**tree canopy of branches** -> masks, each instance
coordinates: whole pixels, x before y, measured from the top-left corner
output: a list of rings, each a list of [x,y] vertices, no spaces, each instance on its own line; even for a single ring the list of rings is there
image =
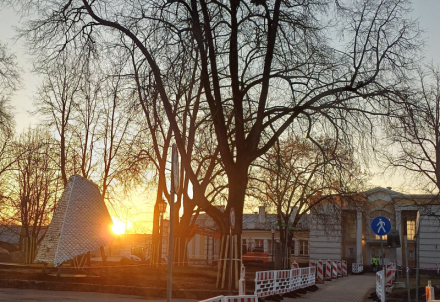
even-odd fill
[[[14,124],[10,106],[8,103],[10,99],[11,94],[16,90],[20,82],[19,70],[15,60],[15,56],[8,53],[6,45],[0,43],[0,130],[7,135],[11,135],[13,131]]]
[[[418,75],[418,82],[414,83],[415,90],[411,93],[402,95],[400,103],[396,104],[390,116],[385,119],[385,131],[384,142],[387,146],[385,157],[390,168],[397,169],[395,170],[402,173],[421,189],[427,192],[438,194],[440,187],[440,76],[440,70],[434,67],[420,69]]]
[[[291,237],[301,218],[308,213],[312,212],[324,201],[328,203],[330,195],[344,196],[357,194],[363,190],[364,179],[365,175],[361,170],[353,155],[353,151],[350,146],[340,146],[334,140],[323,137],[317,139],[319,146],[305,138],[286,135],[284,139],[279,141],[264,155],[253,163],[248,194],[257,199],[264,202],[268,208],[274,208],[277,215],[277,225],[280,231],[283,255],[288,252],[284,250],[286,246],[291,246]]]
[[[47,50],[48,60],[57,55],[70,43],[118,45],[122,40],[134,43],[136,54],[147,63],[178,147],[186,173],[193,186],[194,197],[200,207],[214,219],[224,235],[229,231],[229,211],[233,206],[237,215],[234,233],[241,235],[243,208],[248,181],[249,168],[254,161],[269,150],[284,131],[290,127],[312,139],[323,132],[337,140],[351,140],[353,130],[372,132],[369,114],[384,114],[406,80],[406,70],[411,68],[419,45],[417,27],[405,17],[409,9],[408,0],[373,0],[339,1],[331,4],[326,1],[297,1],[275,0],[271,2],[234,0],[226,1],[193,0],[159,1],[98,1],[76,0],[36,1],[21,0],[22,8],[40,13],[35,19],[29,22],[23,32],[32,47]],[[227,206],[224,212],[210,203],[206,196],[204,183],[194,170],[185,143],[185,136],[179,115],[174,112],[175,91],[168,85],[165,70],[189,58],[197,61],[192,66],[199,75],[197,85],[201,87],[203,105],[209,127],[215,135],[221,165],[227,177]],[[340,43],[329,40],[332,36]],[[172,61],[163,58],[174,56]],[[342,35],[334,36],[339,30]]]

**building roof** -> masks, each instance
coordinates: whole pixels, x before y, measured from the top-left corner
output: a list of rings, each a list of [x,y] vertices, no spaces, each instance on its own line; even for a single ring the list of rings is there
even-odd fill
[[[247,213],[243,214],[243,230],[271,230],[272,228],[276,228],[278,224],[277,219],[277,214],[269,214],[264,212],[256,213]],[[218,230],[216,223],[206,214],[200,214],[197,218],[196,223],[198,227],[203,229]],[[295,229],[300,230],[305,230],[309,229],[309,215],[306,214],[301,217]],[[265,210],[260,209],[261,212]]]
[[[112,225],[112,221],[105,204],[102,198],[98,187],[92,182],[78,175],[73,175],[69,180],[62,195],[53,218],[49,226],[45,237],[42,241],[38,250],[35,262],[52,263],[55,267],[60,265],[64,262],[72,259],[77,256],[88,252],[106,244],[113,240],[114,235],[111,229]]]

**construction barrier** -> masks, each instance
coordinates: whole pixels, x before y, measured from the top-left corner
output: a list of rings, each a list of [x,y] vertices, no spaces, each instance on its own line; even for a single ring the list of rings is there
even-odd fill
[[[363,263],[353,263],[352,266],[352,273],[359,274],[357,273],[362,273],[363,271]]]
[[[299,268],[299,264],[298,263],[297,264],[295,260],[292,264],[291,262],[291,269],[298,269]]]
[[[342,276],[348,276],[347,269],[347,262],[346,260],[342,260]]]
[[[316,281],[318,282],[322,282],[324,281],[323,274],[323,261],[319,260],[317,263],[316,273],[317,271],[316,277]]]
[[[392,285],[392,284],[395,279],[396,266],[394,263],[390,263],[385,265],[386,279],[386,285]]]
[[[332,278],[332,262],[329,260],[327,260],[326,263],[326,267],[325,271],[326,271],[325,275],[325,279],[327,280],[331,280]]]
[[[385,300],[385,280],[384,271],[382,270],[376,273],[376,294],[380,300],[382,302],[386,301]]]
[[[283,294],[291,291],[291,270],[277,270],[276,273],[275,286],[275,290],[276,294]]]
[[[332,279],[337,279],[338,273],[337,263],[336,261],[332,261]]]
[[[254,294],[258,297],[262,297],[269,296],[276,294],[275,291],[275,272],[277,271],[264,271],[260,272],[256,272],[255,285],[255,290]]]
[[[440,300],[435,300],[435,296],[434,289],[431,285],[431,281],[429,279],[428,284],[429,285],[425,287],[426,298],[426,302],[440,302]]]
[[[296,269],[286,270],[268,271],[256,272],[255,285],[255,290],[254,295],[257,297],[265,297],[279,294],[283,294],[301,288],[308,287],[315,284],[316,267],[308,267]]]
[[[241,267],[241,270],[239,282],[239,295],[241,296],[245,295],[246,292],[245,287],[245,267],[243,264]]]
[[[219,296],[212,298],[200,301],[198,302],[258,302],[258,298],[256,296],[252,295],[241,295],[239,296]]]
[[[342,277],[342,266],[341,261],[336,261],[337,265],[337,273],[338,277]]]

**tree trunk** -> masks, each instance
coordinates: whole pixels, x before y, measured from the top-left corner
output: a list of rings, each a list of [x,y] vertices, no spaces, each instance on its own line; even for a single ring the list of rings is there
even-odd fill
[[[236,173],[232,176],[229,176],[229,190],[228,205],[220,220],[220,224],[219,226],[221,235],[220,242],[220,250],[218,264],[218,270],[217,287],[223,289],[228,288],[230,276],[232,276],[232,289],[237,289],[242,256],[242,241],[241,237],[242,233],[243,213],[243,208],[245,195],[247,184],[247,169],[244,171]],[[235,215],[235,224],[234,228],[231,227],[230,218],[231,210],[233,207]],[[231,260],[232,258],[232,275],[231,273]]]

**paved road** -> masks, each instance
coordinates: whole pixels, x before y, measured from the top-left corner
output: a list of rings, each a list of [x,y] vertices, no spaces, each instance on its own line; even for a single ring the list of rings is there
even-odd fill
[[[290,302],[308,301],[319,302],[356,302],[373,301],[367,299],[370,293],[375,291],[375,275],[371,274],[366,274],[364,275],[350,275],[347,277],[331,281],[327,281],[323,284],[316,284],[320,289],[316,292],[309,292],[300,298],[292,299],[286,299]]]
[[[80,301],[89,302],[89,301],[96,302],[132,302],[134,301],[139,302],[143,301],[154,302],[165,302],[167,299],[148,299],[143,297],[124,295],[102,293],[86,292],[53,291],[41,290],[7,288],[0,288],[0,301],[39,301],[43,302],[50,301],[76,302]],[[173,302],[195,302],[198,300],[184,299],[173,299]]]
[[[301,298],[292,299],[286,298],[282,301],[287,302],[314,301],[312,302],[357,302],[372,301],[366,299],[375,289],[375,275],[371,274],[363,275],[349,275],[348,277],[331,281],[327,281],[323,284],[318,284],[319,290],[316,292],[309,292]],[[147,299],[142,297],[125,295],[85,292],[52,291],[40,290],[0,288],[0,301],[60,301],[75,302],[82,301],[105,302],[115,302],[132,301],[165,302],[165,299]],[[184,299],[173,299],[173,302],[195,302],[198,300]]]

